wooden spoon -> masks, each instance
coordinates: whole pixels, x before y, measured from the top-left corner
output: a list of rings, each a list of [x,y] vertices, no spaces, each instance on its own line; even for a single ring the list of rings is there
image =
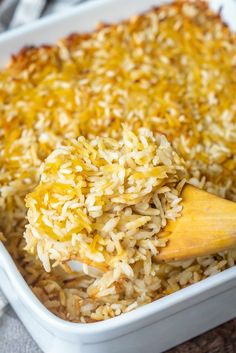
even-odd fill
[[[183,190],[181,195],[183,208],[182,215],[174,221],[169,221],[164,231],[168,240],[167,244],[155,258],[159,261],[165,261],[180,260],[213,254],[224,250],[236,247],[236,203],[216,196],[207,192],[192,186],[186,185]]]

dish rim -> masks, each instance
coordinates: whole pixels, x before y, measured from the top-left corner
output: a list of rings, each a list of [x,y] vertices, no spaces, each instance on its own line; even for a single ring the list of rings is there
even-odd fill
[[[63,332],[82,334],[98,334],[104,331],[104,328],[107,332],[122,327],[120,326],[128,325],[146,318],[152,316],[165,313],[165,311],[183,303],[187,303],[187,300],[195,298],[206,293],[210,290],[224,285],[221,291],[216,291],[215,295],[231,288],[235,285],[230,282],[236,278],[236,265],[219,273],[188,286],[157,300],[131,311],[103,321],[91,323],[75,323],[64,320],[58,317],[43,305],[33,292],[17,268],[11,256],[8,252],[3,243],[0,242],[0,270],[2,268],[5,272],[11,284],[14,283],[14,287],[22,302],[31,308],[35,315],[43,320],[46,320],[47,324]],[[160,315],[159,320],[170,315]],[[181,311],[180,307],[176,312]],[[204,301],[204,296],[201,301]]]

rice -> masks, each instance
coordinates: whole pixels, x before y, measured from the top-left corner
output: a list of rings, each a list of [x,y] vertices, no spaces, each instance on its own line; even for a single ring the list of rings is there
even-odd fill
[[[81,136],[77,140],[65,141],[64,145],[53,151],[44,162],[39,185],[26,198],[28,224],[24,236],[27,244],[26,248],[30,253],[37,254],[46,271],[50,270],[49,259],[56,264],[61,264],[68,261],[77,259],[83,263],[92,265],[99,268],[113,270],[112,282],[108,281],[110,286],[115,282],[121,282],[121,278],[134,279],[134,268],[136,263],[140,263],[140,268],[135,277],[143,277],[143,272],[148,275],[151,269],[153,258],[158,252],[159,239],[158,234],[166,224],[168,219],[174,219],[179,216],[182,209],[180,195],[179,184],[184,185],[186,173],[184,164],[163,135],[155,135],[149,130],[141,127],[136,135],[124,125],[120,141],[105,137],[98,137],[90,141]],[[103,289],[101,293],[110,293],[109,288]],[[101,277],[99,287],[103,287],[103,277]],[[99,289],[95,296],[102,296]],[[165,242],[162,240],[159,245],[163,246]],[[116,291],[113,285],[111,292]],[[116,274],[119,267],[119,275]]]
[[[66,272],[67,263],[57,266],[58,254],[64,253],[64,243],[56,249],[50,248],[38,246],[41,262],[26,252],[24,239],[26,210],[24,199],[38,185],[44,160],[55,150],[54,158],[65,155],[72,140],[83,135],[90,145],[98,137],[109,137],[118,142],[122,140],[123,123],[138,136],[140,127],[148,129],[156,136],[160,134],[165,135],[178,155],[185,160],[185,170],[189,183],[236,202],[236,164],[235,149],[236,127],[236,107],[234,93],[236,89],[236,45],[235,36],[202,1],[179,1],[150,11],[141,16],[137,16],[116,25],[102,26],[91,34],[73,35],[52,46],[46,46],[26,48],[12,58],[11,62],[0,74],[0,100],[1,108],[0,131],[0,226],[1,236],[27,282],[38,297],[53,313],[66,320],[83,323],[107,319],[150,302],[234,265],[236,254],[234,250],[180,263],[158,264],[144,259],[165,243],[159,232],[158,245],[152,243],[153,233],[145,229],[136,231],[131,223],[128,231],[133,242],[140,242],[139,256],[141,260],[132,265],[120,261],[118,266],[107,271],[101,284],[102,273],[81,272],[77,273]],[[160,227],[164,227],[167,220],[175,216],[170,210],[179,206],[164,187],[156,191],[153,201],[159,215],[149,208],[149,202],[125,208],[127,218],[133,211],[143,217],[161,217]],[[103,226],[111,237],[106,245],[106,252],[118,251],[119,245],[124,239],[116,234],[117,219],[112,223],[104,222]],[[61,170],[60,177],[66,190],[75,188],[69,169],[69,160]],[[63,217],[70,210],[82,208],[85,202],[83,198],[72,205],[66,194],[60,196],[63,201]],[[30,248],[34,251],[40,243],[41,235],[35,227]],[[114,198],[115,212],[121,212],[119,203],[124,185],[119,186],[119,195]],[[92,205],[91,212],[95,218],[102,217],[100,205]],[[47,208],[43,215],[43,222],[49,227],[52,215]],[[163,193],[171,209],[167,212],[159,197]],[[75,244],[84,239],[77,233],[67,245]],[[60,226],[53,229],[59,238],[65,236]],[[165,153],[159,149],[160,162],[165,161]],[[120,181],[126,177],[122,172],[117,174]],[[102,156],[105,160],[110,156],[105,150]],[[48,206],[47,196],[43,195],[42,201]],[[108,196],[112,195],[112,185],[107,190]],[[141,144],[146,147],[146,140],[140,137]],[[182,184],[174,186],[179,194]],[[113,279],[122,277],[121,273],[125,273],[122,281]],[[79,165],[76,172],[83,173]],[[145,192],[152,192],[148,185]],[[112,150],[112,156],[116,159],[116,153]],[[48,273],[42,267],[41,260],[44,264]],[[66,146],[63,141],[71,141]],[[83,223],[89,228],[85,218]],[[94,201],[91,195],[89,204]]]

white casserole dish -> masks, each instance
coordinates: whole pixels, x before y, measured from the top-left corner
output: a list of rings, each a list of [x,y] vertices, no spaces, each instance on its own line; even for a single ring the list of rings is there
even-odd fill
[[[20,274],[4,246],[0,243],[0,286],[22,321],[32,336],[45,353],[122,353],[142,353],[146,351],[150,353],[159,353],[222,323],[236,316],[236,266],[212,277],[202,281],[134,311],[103,322],[88,324],[76,324],[63,321],[52,314],[38,301]],[[59,38],[76,31],[82,32],[92,30],[98,22],[115,22],[146,10],[153,5],[158,5],[170,1],[156,0],[102,0],[87,3],[64,13],[41,20],[34,24],[5,34],[0,37],[1,66],[5,65],[11,54],[16,52],[26,45],[47,43],[54,42]],[[211,5],[216,8],[223,4],[224,8],[222,14],[226,21],[236,30],[236,3],[232,0],[212,0]]]

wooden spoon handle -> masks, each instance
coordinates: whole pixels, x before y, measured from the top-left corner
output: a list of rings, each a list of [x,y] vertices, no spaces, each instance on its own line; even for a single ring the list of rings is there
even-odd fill
[[[166,247],[161,249],[159,254],[155,257],[159,261],[184,260],[189,258],[213,254],[231,248],[236,248],[236,203],[221,198],[192,186],[186,185],[181,195],[182,199],[183,211],[182,216],[175,221],[170,221],[166,227],[168,242]]]

